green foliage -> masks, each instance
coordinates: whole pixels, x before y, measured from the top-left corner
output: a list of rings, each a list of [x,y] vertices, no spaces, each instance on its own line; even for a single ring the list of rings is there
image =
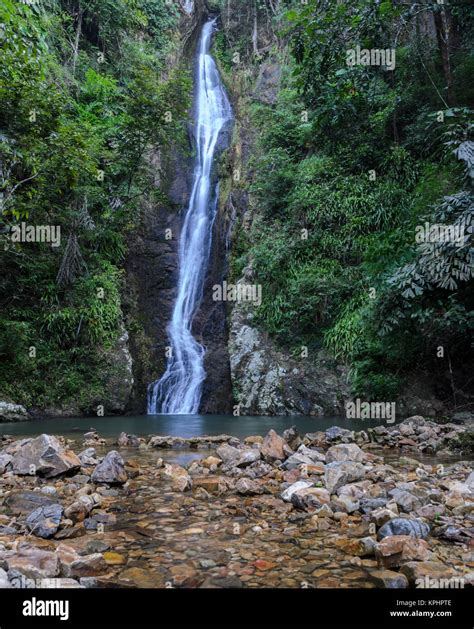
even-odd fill
[[[187,72],[167,69],[166,58],[174,49],[179,11],[162,0],[64,0],[27,4],[5,0],[0,6],[0,194],[3,228],[1,239],[2,276],[0,280],[2,311],[0,320],[1,394],[34,406],[69,403],[86,406],[103,391],[104,351],[113,345],[121,326],[122,263],[126,252],[126,237],[137,221],[141,198],[146,194],[158,195],[148,161],[148,153],[184,136],[183,120],[189,105],[190,81]],[[61,228],[61,246],[55,250],[46,243],[12,243],[7,232],[21,220],[33,225],[51,225]],[[31,345],[37,349],[37,359],[28,357]]]
[[[469,346],[464,341],[472,331],[472,277],[474,265],[472,255],[473,95],[468,75],[472,62],[471,44],[474,24],[461,2],[442,7],[431,1],[422,5],[362,0],[351,3],[311,0],[306,4],[285,2],[285,21],[280,35],[288,41],[293,53],[276,106],[252,105],[251,114],[259,133],[258,150],[252,159],[252,205],[260,215],[239,251],[239,259],[251,264],[256,278],[263,286],[263,304],[257,311],[257,321],[283,344],[295,349],[303,342],[314,347],[323,343],[336,357],[349,363],[354,393],[367,399],[394,399],[414,369],[429,372],[440,395],[456,403],[456,386],[469,386],[458,374],[469,370]],[[439,40],[420,29],[420,15],[444,11],[458,45],[450,51],[451,76],[447,76]],[[396,48],[396,66],[393,72],[377,66],[347,65],[348,51],[358,46],[362,48]],[[464,230],[464,242],[416,243],[417,230],[427,222]],[[436,357],[439,346],[445,347],[445,361]]]

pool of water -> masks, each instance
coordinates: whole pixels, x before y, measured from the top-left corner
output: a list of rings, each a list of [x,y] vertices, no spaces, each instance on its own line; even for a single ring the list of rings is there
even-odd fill
[[[151,434],[177,436],[185,438],[198,436],[226,434],[242,438],[252,435],[265,435],[271,427],[280,433],[291,426],[296,426],[300,434],[323,430],[335,425],[352,430],[364,430],[384,423],[384,420],[361,420],[336,417],[305,417],[301,416],[287,417],[237,417],[226,415],[158,415],[150,416],[100,417],[39,419],[25,422],[13,423],[0,423],[0,433],[18,436],[33,436],[43,433],[73,436],[78,433],[83,433],[94,427],[103,437],[114,437],[123,432],[140,436]]]

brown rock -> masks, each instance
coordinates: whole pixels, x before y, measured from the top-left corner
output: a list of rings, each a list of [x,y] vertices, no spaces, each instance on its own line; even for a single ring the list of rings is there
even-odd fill
[[[291,501],[294,506],[305,511],[313,511],[330,502],[330,496],[328,491],[325,488],[310,487],[302,489],[295,492],[291,495]]]
[[[215,466],[219,466],[222,462],[220,458],[212,456],[208,457],[202,461],[202,466],[206,468],[210,468],[215,465]]]
[[[345,552],[358,557],[367,557],[375,555],[376,542],[374,538],[370,537],[356,539],[339,540],[335,543]]]
[[[385,538],[378,543],[376,549],[376,556],[382,566],[387,568],[400,566],[404,563],[411,561],[425,561],[430,558],[431,554],[428,548],[428,543],[424,540],[405,535],[399,535]]]
[[[206,492],[211,493],[222,493],[228,490],[228,486],[226,482],[223,477],[215,476],[209,476],[205,477],[198,477],[193,480],[194,487],[199,488],[203,488]]]
[[[378,570],[370,573],[370,576],[373,580],[377,586],[386,588],[395,589],[403,589],[408,587],[408,581],[406,577],[402,574],[393,571],[385,570]]]
[[[422,562],[412,561],[401,566],[400,570],[407,578],[410,584],[420,587],[424,587],[424,585],[428,580],[440,582],[442,580],[443,582],[451,578],[455,577],[456,574],[453,569],[439,562],[427,561]],[[441,587],[439,584],[437,587]]]
[[[53,552],[41,549],[23,541],[17,546],[16,550],[0,552],[0,561],[6,561],[9,570],[17,570],[30,579],[39,579],[43,578],[54,577],[59,574],[59,563],[58,556]]]
[[[140,588],[155,588],[162,587],[163,584],[157,575],[152,573],[148,570],[136,567],[132,567],[127,569],[120,573],[119,579],[124,585],[133,586]]]
[[[187,471],[182,467],[176,464],[166,464],[162,471],[163,475],[173,481],[173,488],[177,491],[183,492],[192,488],[193,483],[191,478]]]
[[[283,460],[293,453],[292,452],[285,440],[281,437],[272,429],[271,429],[262,441],[261,452],[263,458],[268,461]]]

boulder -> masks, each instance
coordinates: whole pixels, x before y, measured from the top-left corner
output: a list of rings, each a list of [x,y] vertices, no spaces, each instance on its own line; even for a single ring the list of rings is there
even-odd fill
[[[209,456],[202,461],[202,466],[206,468],[211,468],[214,466],[218,467],[217,466],[221,465],[222,461],[219,457]]]
[[[239,458],[235,463],[235,467],[246,467],[260,460],[261,456],[260,451],[256,448],[246,448],[248,449],[239,450],[240,454]]]
[[[5,504],[11,512],[18,514],[27,514],[38,508],[54,504],[58,501],[54,498],[42,492],[27,490],[23,491],[17,491],[10,494],[5,500]]]
[[[408,581],[405,575],[393,571],[387,570],[378,570],[376,571],[372,571],[370,575],[375,584],[379,587],[387,588],[392,589],[403,589],[408,587]]]
[[[70,472],[75,471],[80,468],[81,462],[75,453],[70,450],[65,449],[57,438],[53,436],[43,434],[38,437],[24,442],[14,455],[11,463],[13,472],[22,475],[28,475],[35,474],[49,478]]]
[[[0,422],[12,422],[25,421],[30,419],[27,411],[25,407],[21,405],[12,403],[5,401],[0,401]]]
[[[261,447],[261,454],[265,461],[274,461],[286,459],[292,452],[285,440],[281,437],[272,429],[271,429],[265,437]]]
[[[73,503],[65,509],[64,516],[68,519],[72,520],[74,523],[83,522],[89,514],[92,509],[96,506],[95,500],[91,496],[85,495],[84,496],[80,496],[78,500]]]
[[[47,506],[39,507],[29,514],[26,519],[26,527],[35,535],[46,539],[52,537],[58,530],[64,508],[58,504],[53,504]]]
[[[286,429],[283,433],[283,438],[290,447],[294,450],[300,446],[302,442],[301,438],[295,426],[290,427],[292,428]]]
[[[229,485],[227,481],[224,477],[220,476],[204,476],[202,477],[198,477],[193,479],[193,485],[196,489],[200,488],[204,490],[209,493],[216,494],[224,493],[229,489]]]
[[[309,466],[314,464],[314,460],[298,452],[289,457],[282,465],[283,469],[290,470],[296,469],[303,465]]]
[[[327,465],[326,464],[325,477],[325,481],[326,487],[331,494],[335,492],[339,488],[346,484],[360,480],[365,476],[365,469],[363,465],[357,462],[349,461],[341,461],[339,462],[333,462]]]
[[[113,450],[108,453],[100,464],[97,465],[92,475],[92,481],[96,483],[113,484],[124,484],[127,480],[127,476],[123,459],[117,451]]]
[[[386,568],[398,567],[410,561],[425,561],[430,559],[431,555],[426,541],[405,535],[398,535],[384,538],[377,544],[375,553],[378,560],[381,565]]]
[[[416,510],[416,515],[429,520],[434,520],[438,517],[445,514],[446,510],[445,506],[441,504],[428,504],[421,507]]]
[[[402,535],[423,539],[427,537],[430,531],[429,525],[419,519],[401,518],[394,518],[389,521],[380,528],[378,532],[378,539],[380,540],[386,537]]]
[[[61,575],[70,578],[74,578],[99,575],[103,573],[107,570],[107,564],[101,553],[96,553],[82,556],[78,554],[74,548],[65,544],[59,544],[56,551],[59,559]]]
[[[337,544],[343,551],[349,554],[360,557],[369,557],[374,555],[376,547],[376,542],[374,538],[370,537],[366,537],[362,538],[343,540],[341,543]]]
[[[287,470],[294,469],[302,465],[306,465],[310,466],[319,463],[324,463],[326,456],[317,450],[309,448],[304,445],[301,445],[296,453],[292,454],[283,464],[283,468]]]
[[[338,496],[333,496],[331,503],[332,510],[350,514],[354,512],[359,510],[360,504],[358,500],[354,500],[349,496],[345,494]]]
[[[422,500],[413,494],[408,491],[397,488],[389,492],[392,498],[402,511],[406,513],[411,513],[416,510],[422,506]]]
[[[339,444],[331,447],[326,454],[326,461],[327,463],[347,461],[363,462],[366,458],[365,453],[355,444]]]
[[[338,441],[348,442],[352,439],[354,434],[353,431],[336,426],[333,426],[326,430],[325,432],[326,440],[329,442],[333,442]]]
[[[166,464],[163,469],[163,475],[173,481],[173,488],[177,491],[183,492],[192,488],[193,483],[191,478],[187,471],[182,467],[176,464]]]
[[[433,587],[435,588],[446,587],[446,582],[456,576],[456,574],[453,569],[439,562],[429,561],[420,562],[416,561],[411,561],[401,566],[400,570],[406,577],[411,585],[418,587]]]
[[[240,456],[240,452],[239,449],[229,445],[230,444],[221,444],[216,450],[216,454],[222,462],[226,465],[232,465],[236,463]]]
[[[94,447],[89,447],[78,455],[81,462],[81,465],[86,466],[95,466],[99,463],[96,457],[96,451]]]
[[[59,560],[56,553],[38,548],[26,542],[18,543],[18,545],[14,551],[8,551],[0,552],[0,562],[5,561],[10,571],[16,570],[26,577],[32,579],[39,579],[53,577],[59,575]]]
[[[398,514],[395,513],[389,509],[383,507],[375,509],[371,512],[370,517],[370,521],[376,524],[377,527],[381,527],[391,520],[397,517]]]
[[[255,495],[264,493],[264,489],[262,485],[258,482],[254,480],[247,478],[242,478],[237,481],[235,486],[235,490],[242,495]]]

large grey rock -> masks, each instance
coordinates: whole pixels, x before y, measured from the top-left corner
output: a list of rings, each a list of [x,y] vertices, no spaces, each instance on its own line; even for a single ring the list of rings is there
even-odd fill
[[[94,447],[89,447],[78,455],[82,465],[85,466],[90,466],[97,465],[98,461],[96,457],[96,451]]]
[[[326,460],[326,455],[323,453],[315,449],[307,447],[301,444],[297,451],[298,454],[308,457],[313,463],[322,462],[324,463]]]
[[[58,530],[64,508],[58,504],[52,504],[52,505],[40,507],[36,509],[28,515],[26,522],[27,528],[35,535],[46,539],[52,537]]]
[[[91,478],[94,483],[116,484],[124,484],[127,480],[127,476],[123,459],[117,451],[113,450],[108,453],[100,464],[95,469]]]
[[[353,437],[353,431],[336,426],[332,426],[325,431],[326,438],[328,442],[335,441],[345,441],[343,442],[350,441]]]
[[[325,455],[316,450],[307,447],[302,444],[298,449],[298,451],[293,454],[283,463],[282,467],[287,470],[290,470],[298,467],[302,465],[314,465],[315,463],[324,462],[325,460]]]
[[[229,464],[231,465],[236,463],[240,456],[240,452],[239,449],[234,447],[227,444],[221,444],[216,450],[216,455],[222,460],[225,465]]]
[[[27,490],[13,492],[5,498],[5,504],[11,512],[21,514],[27,514],[40,507],[51,505],[56,503],[58,501],[42,492]]]
[[[57,438],[53,436],[43,434],[38,437],[24,442],[14,455],[11,463],[13,472],[17,474],[26,475],[36,474],[48,478],[76,470],[80,468],[81,462],[73,451],[65,449]]]
[[[0,401],[0,422],[12,422],[25,421],[29,419],[28,413],[25,407],[21,405],[12,403],[5,401]]]
[[[246,448],[248,449],[239,450],[240,454],[239,458],[235,464],[238,467],[246,467],[260,460],[261,456],[260,451],[256,448]]]
[[[340,444],[330,447],[326,454],[326,462],[328,463],[344,461],[348,461],[363,462],[366,457],[365,453],[355,444]]]
[[[395,489],[390,492],[390,494],[395,502],[400,508],[403,511],[407,513],[411,513],[421,507],[423,503],[421,499],[416,496],[408,491],[401,489]]]
[[[430,529],[429,525],[419,519],[401,518],[394,518],[382,526],[379,530],[377,536],[379,540],[392,536],[399,535],[406,535],[417,538],[422,539],[426,538],[429,535]]]
[[[242,495],[256,495],[264,493],[264,489],[262,485],[256,481],[248,478],[241,478],[236,482],[235,488],[238,493]]]
[[[281,77],[281,65],[275,61],[267,61],[261,65],[254,92],[254,98],[262,103],[269,105],[274,105],[277,101],[280,87]]]
[[[355,482],[363,478],[365,474],[365,469],[363,465],[359,463],[351,461],[342,461],[340,462],[334,462],[326,465],[325,474],[325,481],[326,487],[331,494],[335,492],[339,488],[349,483]]]
[[[134,382],[132,357],[129,348],[129,335],[122,321],[120,325],[120,333],[113,347],[106,352],[104,362],[107,366],[105,373],[103,375],[105,382],[105,408],[108,413],[123,413],[126,409],[129,403]]]

